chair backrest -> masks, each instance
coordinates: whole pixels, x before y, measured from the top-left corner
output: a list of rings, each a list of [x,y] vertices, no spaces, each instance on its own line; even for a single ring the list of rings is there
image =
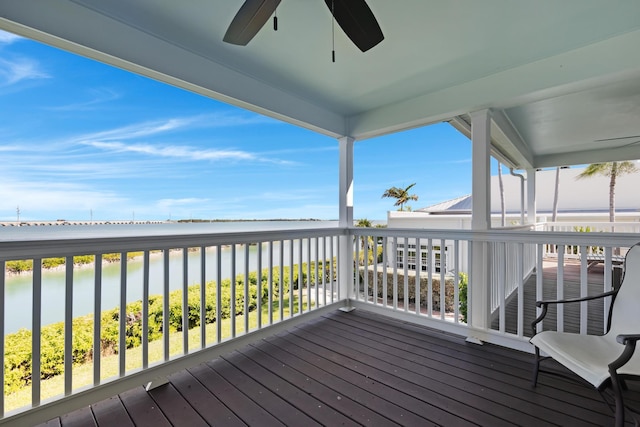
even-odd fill
[[[611,321],[609,333],[614,337],[619,334],[623,334],[640,333],[640,242],[629,249],[624,262],[624,271],[622,281],[617,295],[611,308]]]

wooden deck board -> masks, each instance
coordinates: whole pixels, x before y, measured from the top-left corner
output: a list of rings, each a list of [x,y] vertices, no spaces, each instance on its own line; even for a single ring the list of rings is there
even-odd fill
[[[111,425],[121,427],[133,427],[135,426],[128,414],[119,397],[120,396],[114,396],[110,398],[94,404],[91,408],[93,411],[94,416],[98,425]]]
[[[536,274],[535,273],[523,284],[523,305],[524,311],[523,332],[525,336],[532,336],[531,323],[537,316],[535,303],[537,299],[536,292]],[[575,260],[566,260],[563,270],[563,299],[580,297],[580,290],[581,264]],[[602,334],[605,326],[604,307],[604,300],[595,300],[587,302],[587,325],[589,334]],[[554,262],[544,262],[543,273],[543,300],[557,300],[557,267]],[[596,295],[604,292],[604,267],[601,263],[588,269],[587,274],[587,295]],[[580,303],[565,305],[563,319],[565,332],[579,332],[580,312]],[[505,332],[517,334],[517,313],[518,297],[515,293],[505,308]],[[557,307],[551,305],[542,326],[544,330],[555,330],[557,323]],[[492,329],[499,330],[499,315],[497,312],[492,321]]]
[[[98,426],[111,426],[103,417],[104,409],[113,404],[118,417],[126,413],[134,425],[254,425],[265,426],[288,425],[395,425],[420,426],[437,425],[526,426],[567,425],[578,426],[611,425],[613,417],[597,392],[588,385],[543,373],[537,387],[531,387],[532,355],[488,344],[481,346],[465,342],[464,338],[360,310],[351,313],[335,312],[211,361],[172,375],[169,383],[149,392],[140,387],[122,394],[118,397],[93,405],[92,410]],[[59,418],[64,425],[70,414]],[[124,421],[117,426],[131,425]],[[564,368],[552,364],[558,371]]]
[[[142,386],[136,388],[120,394],[119,396],[131,419],[136,426],[151,426],[158,427],[171,426],[171,424],[164,415],[155,402],[149,395]]]

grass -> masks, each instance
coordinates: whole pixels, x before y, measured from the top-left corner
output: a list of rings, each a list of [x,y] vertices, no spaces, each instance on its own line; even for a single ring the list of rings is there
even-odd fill
[[[41,401],[47,399],[64,394],[64,374],[41,381]],[[5,396],[5,411],[10,411],[31,404],[31,386],[29,385],[17,392]],[[93,362],[73,367],[73,390],[93,383]],[[117,376],[119,371],[119,355],[101,356],[101,376],[103,380]],[[142,346],[126,350],[126,372],[142,368]],[[149,365],[164,360],[164,339],[149,342]],[[182,355],[183,350],[183,331],[169,334],[170,356]],[[188,331],[189,352],[200,350],[200,327],[194,327]],[[206,345],[210,346],[218,342],[217,333],[217,325],[214,323],[205,325],[206,337]],[[231,319],[222,319],[221,324],[221,340],[231,337]],[[258,311],[254,310],[248,314],[249,331],[256,329],[258,325]],[[244,334],[244,315],[238,315],[236,319],[236,336]],[[278,300],[272,302],[273,323],[280,321],[280,308]],[[290,318],[292,314],[289,305],[289,298],[284,298],[283,303],[283,319]],[[262,308],[262,325],[268,324],[269,307],[265,304]],[[296,294],[293,303],[293,315],[299,312],[298,298]],[[308,310],[306,299],[303,303],[302,311]]]

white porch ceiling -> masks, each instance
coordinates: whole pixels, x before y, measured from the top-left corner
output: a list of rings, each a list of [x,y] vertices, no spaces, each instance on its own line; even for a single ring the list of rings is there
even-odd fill
[[[495,149],[516,167],[538,167],[640,158],[640,3],[636,0],[481,0],[367,0],[385,35],[385,41],[364,54],[358,50],[336,25],[335,40],[337,62],[331,63],[332,19],[323,0],[283,0],[278,9],[279,30],[274,33],[269,22],[245,48],[222,42],[223,34],[244,0],[0,0],[0,28],[13,32],[227,102],[336,137],[345,136],[364,139],[417,126],[454,119],[463,124],[467,113],[489,107],[494,112]]]

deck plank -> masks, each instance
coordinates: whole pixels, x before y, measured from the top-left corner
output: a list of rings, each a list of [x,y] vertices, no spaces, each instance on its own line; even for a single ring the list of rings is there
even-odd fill
[[[236,427],[247,425],[231,411],[210,392],[189,372],[185,370],[170,376],[169,380],[173,385],[209,425],[213,426]]]
[[[90,407],[85,407],[72,412],[71,412],[60,417],[60,422],[62,427],[93,427],[97,426],[96,421],[93,415],[92,411]]]
[[[265,368],[248,356],[251,352],[255,356],[260,356],[260,352],[247,348],[235,353],[232,362],[237,367],[253,378],[259,379],[261,383],[280,396],[288,402],[295,402],[295,405],[315,420],[323,425],[356,425],[352,420],[334,409],[326,406],[319,400]]]
[[[98,426],[102,425],[106,426],[108,425],[122,427],[134,427],[135,425],[129,416],[122,402],[118,396],[114,396],[110,398],[97,403],[91,407]]]
[[[526,426],[566,425],[577,426],[611,425],[614,418],[595,390],[574,376],[575,381],[542,373],[537,387],[531,387],[533,355],[489,344],[479,345],[467,343],[462,337],[362,310],[348,313],[337,311],[260,340],[238,350],[170,376],[168,384],[149,392],[140,387],[93,406],[91,410],[65,415],[57,419],[63,426],[80,416],[95,415],[98,426],[114,425],[104,418],[109,407],[115,408],[114,419],[127,415],[136,426],[205,425],[242,426],[247,425],[274,426],[290,425],[383,426],[390,425],[423,426],[435,425]],[[631,402],[640,403],[640,391],[634,386]],[[550,369],[567,373],[564,368],[552,361]],[[132,425],[123,420],[118,426]]]
[[[248,425],[277,426],[285,425],[256,403],[241,392],[232,384],[227,381],[214,370],[206,364],[201,364],[188,370],[193,375],[214,395],[241,419]]]
[[[248,397],[261,406],[267,411],[286,425],[290,425],[297,424],[311,427],[320,426],[316,421],[287,401],[281,398],[270,390],[255,380],[252,376],[248,375],[224,358],[208,362],[209,366]],[[227,358],[233,361],[241,357],[233,355]]]
[[[193,407],[185,399],[170,382],[149,391],[149,394],[161,409],[164,414],[172,425],[187,425],[191,427],[206,427],[208,425]]]
[[[148,394],[144,388],[141,386],[120,394],[120,398],[129,415],[136,426],[162,427],[171,425],[160,409],[157,404]]]

